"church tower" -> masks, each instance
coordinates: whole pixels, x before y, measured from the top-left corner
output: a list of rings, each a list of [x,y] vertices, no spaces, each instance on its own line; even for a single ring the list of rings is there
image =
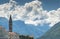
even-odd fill
[[[9,32],[12,32],[12,18],[10,14],[9,23]]]

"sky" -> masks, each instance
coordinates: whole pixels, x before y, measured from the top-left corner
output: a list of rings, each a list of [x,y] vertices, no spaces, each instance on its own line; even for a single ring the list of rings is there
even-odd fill
[[[60,0],[38,0],[42,2],[43,9],[48,10],[48,11],[51,10],[57,10],[55,9],[60,8]],[[25,3],[33,1],[34,0],[14,0],[20,5],[24,5]],[[4,0],[0,0],[0,4],[3,4],[9,2],[9,0],[5,0],[4,2]],[[52,7],[53,7],[53,8],[52,9]]]
[[[9,16],[11,15],[12,16],[13,24],[13,31],[19,33],[26,34],[30,34],[28,35],[34,34],[34,36],[39,36],[44,33],[51,27],[53,27],[56,23],[60,22],[60,0],[0,0],[0,26],[1,24],[4,25],[4,28],[5,26],[7,30],[8,28],[8,24]],[[19,27],[17,27],[18,24]],[[2,18],[3,16],[3,20]],[[6,18],[6,19],[5,20],[5,18]],[[22,25],[22,26],[21,27],[21,25]]]
[[[54,10],[58,8],[60,8],[60,0],[38,0],[42,2],[43,9],[50,11],[48,10]],[[27,2],[31,2],[33,0],[22,0],[24,1],[20,0],[14,0],[16,1],[21,5],[23,5]],[[52,7],[53,7],[53,8],[52,9]]]
[[[44,23],[49,24],[51,24],[49,26],[51,27],[52,26],[58,22],[60,22],[60,0],[0,0],[0,8],[1,6],[0,11],[0,17],[4,17],[8,19],[9,19],[9,16],[11,13],[13,20],[19,20],[24,21],[25,24],[31,24],[36,26],[46,24]]]

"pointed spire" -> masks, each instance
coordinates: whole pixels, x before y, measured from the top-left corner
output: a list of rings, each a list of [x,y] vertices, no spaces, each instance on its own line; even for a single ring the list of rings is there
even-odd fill
[[[9,23],[9,32],[12,32],[12,18],[10,14]]]
[[[12,19],[11,14],[9,20],[12,21]]]

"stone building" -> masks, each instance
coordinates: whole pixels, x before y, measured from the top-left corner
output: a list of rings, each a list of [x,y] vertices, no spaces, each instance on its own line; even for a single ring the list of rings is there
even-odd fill
[[[19,35],[16,33],[12,31],[12,18],[10,14],[9,23],[9,39],[19,39]]]
[[[9,39],[19,39],[19,35],[18,34],[13,32],[9,32]]]
[[[0,39],[8,39],[8,33],[5,29],[4,27],[0,26]]]
[[[10,32],[6,31],[4,27],[0,26],[0,39],[19,39],[19,34],[12,32]]]

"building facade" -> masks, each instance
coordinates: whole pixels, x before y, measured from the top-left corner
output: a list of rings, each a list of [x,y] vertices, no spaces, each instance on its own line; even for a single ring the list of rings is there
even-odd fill
[[[8,39],[8,33],[5,29],[4,27],[0,26],[0,39]]]

